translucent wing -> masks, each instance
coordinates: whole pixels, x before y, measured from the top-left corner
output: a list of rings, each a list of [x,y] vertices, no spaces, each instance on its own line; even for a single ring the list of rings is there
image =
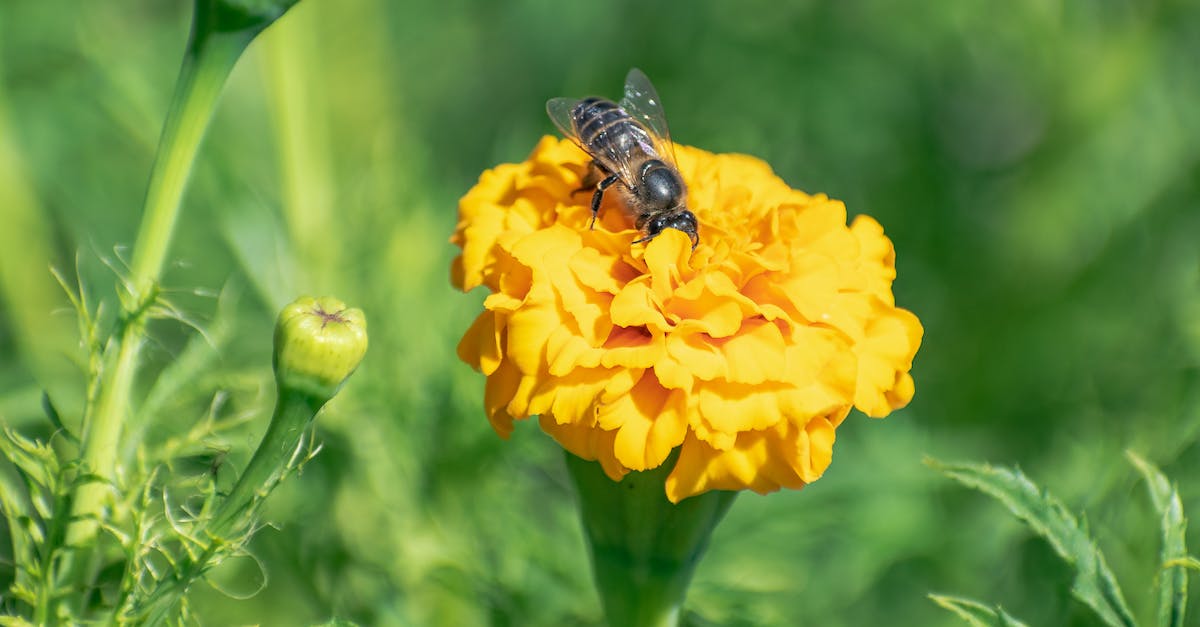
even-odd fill
[[[602,131],[599,137],[587,144],[579,136],[575,126],[572,112],[581,99],[565,97],[558,97],[548,100],[546,107],[548,116],[565,137],[569,138],[588,154],[605,170],[610,173],[615,173],[628,188],[633,189],[637,184],[633,159],[636,137],[624,136],[610,138],[608,131]]]
[[[556,97],[547,101],[546,108],[549,117],[564,136],[572,140],[582,148],[584,147],[574,128],[571,112],[575,105],[580,100],[566,97]]]
[[[675,166],[674,150],[661,100],[649,79],[640,69],[634,68],[628,72],[625,83],[624,96],[618,105],[627,113],[650,131],[654,139],[659,156],[670,164]]]

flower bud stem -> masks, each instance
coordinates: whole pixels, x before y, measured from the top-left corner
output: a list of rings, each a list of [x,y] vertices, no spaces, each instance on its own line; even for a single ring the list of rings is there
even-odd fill
[[[247,467],[206,528],[207,535],[218,538],[224,538],[245,531],[243,522],[252,518],[255,507],[275,486],[285,473],[295,468],[297,462],[302,460],[302,453],[299,449],[315,415],[328,400],[286,389],[280,389],[279,396],[269,427]]]
[[[191,584],[221,559],[239,551],[254,533],[259,508],[269,494],[284,477],[305,461],[305,437],[317,413],[334,396],[360,363],[368,347],[365,317],[361,311],[331,297],[313,298],[305,295],[282,309],[276,323],[273,363],[278,392],[277,401],[271,421],[250,462],[228,495],[207,515],[200,516],[190,534],[198,542],[167,576],[159,581],[148,595],[123,602],[122,606],[131,605],[128,615],[141,624],[157,625],[169,620]]]
[[[673,504],[665,497],[664,482],[674,465],[677,452],[658,468],[640,472],[630,472],[619,482],[612,481],[598,464],[566,453],[567,465],[578,491],[582,521],[591,548],[593,571],[608,623],[615,627],[675,627],[680,624],[681,608],[691,577],[705,550],[712,532],[732,504],[737,492],[711,491]]]
[[[252,529],[258,507],[286,473],[294,469],[299,461],[304,438],[316,414],[327,400],[281,386],[272,420],[249,464],[231,491],[217,508],[209,522],[197,530],[194,536],[208,538],[210,545],[194,557],[178,565],[174,576],[159,583],[132,613],[134,619],[147,625],[158,625],[167,623],[192,582],[202,576],[211,565],[210,560],[224,547],[242,542]]]

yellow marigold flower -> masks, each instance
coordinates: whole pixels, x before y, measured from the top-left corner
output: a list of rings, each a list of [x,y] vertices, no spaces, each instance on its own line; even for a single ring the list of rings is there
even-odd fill
[[[577,193],[590,159],[570,141],[544,137],[526,161],[489,169],[459,203],[460,220],[451,241],[463,249],[451,268],[455,286],[466,292],[482,284],[492,293],[458,347],[458,356],[487,376],[485,404],[491,424],[502,437],[511,434],[514,420],[540,415],[540,426],[575,456],[598,461],[614,481],[629,471],[656,468],[679,446],[679,458],[665,485],[671,502],[710,490],[799,488],[819,478],[830,463],[835,430],[853,407],[879,418],[908,403],[915,391],[909,372],[924,330],[913,313],[895,307],[890,285],[895,277],[893,248],[877,221],[861,215],[848,227],[843,203],[791,189],[758,159],[676,145],[677,162],[689,189],[688,205],[700,221],[700,245],[693,251],[686,234],[669,228],[647,244],[630,244],[641,236],[615,204],[618,194],[606,194],[595,229],[588,230],[590,193]]]

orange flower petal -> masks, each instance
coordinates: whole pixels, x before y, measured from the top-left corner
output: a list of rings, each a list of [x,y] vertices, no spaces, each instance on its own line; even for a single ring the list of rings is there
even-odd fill
[[[615,481],[619,481],[630,471],[617,461],[614,453],[615,431],[598,429],[591,425],[583,426],[576,424],[558,424],[553,416],[543,415],[539,421],[541,428],[555,439],[563,448],[582,459],[598,461],[608,476]]]
[[[661,304],[649,286],[647,281],[636,280],[630,282],[611,300],[609,315],[614,324],[624,327],[643,327],[660,332],[665,332],[671,327],[662,312]]]
[[[689,260],[691,252],[691,242],[683,232],[673,229],[667,229],[666,231],[647,243],[643,259],[647,267],[647,273],[651,279],[651,289],[660,302],[668,299],[678,285],[684,281],[690,274]]]
[[[744,325],[741,333],[718,343],[725,366],[725,379],[735,383],[756,384],[771,380],[777,381],[786,379],[786,364],[785,339],[777,325],[760,318],[749,321]]]
[[[917,318],[908,311],[892,308],[876,301],[878,306],[878,316],[872,319],[865,331],[865,339],[857,345],[859,357],[858,382],[854,405],[869,416],[881,417],[905,405],[911,400],[913,388],[908,372],[911,368],[913,355],[919,346],[923,330]]]
[[[464,335],[458,346],[457,352],[460,359],[478,369],[485,375],[491,375],[499,366],[503,358],[501,350],[501,336],[504,322],[497,322],[497,314],[491,311],[484,311],[476,320]]]
[[[508,413],[506,408],[514,396],[519,378],[519,374],[513,366],[507,362],[502,362],[499,368],[487,377],[484,398],[484,406],[490,422],[500,436],[507,439],[513,430],[513,417]]]
[[[667,457],[673,449],[681,444],[687,430],[686,405],[682,391],[669,392],[657,384],[652,377],[643,377],[642,381],[629,394],[601,407],[597,413],[598,426],[603,429],[615,430],[614,453],[618,462],[630,470],[643,470],[659,466]]]
[[[600,397],[607,388],[612,372],[607,369],[578,369],[568,376],[544,383],[537,395],[538,398],[549,397],[550,406],[548,410],[535,413],[547,413],[553,416],[556,422],[590,425],[595,422],[595,408]]]
[[[600,363],[606,367],[648,368],[652,366],[663,357],[665,350],[665,344],[661,335],[654,335],[636,328],[632,329],[619,327],[613,330],[604,345]]]
[[[890,306],[895,304],[890,287],[896,276],[895,265],[895,254],[893,244],[884,235],[882,226],[869,216],[860,215],[856,217],[849,230],[859,243],[861,264],[860,270],[867,281],[867,290]]]
[[[529,302],[519,310],[509,314],[507,329],[506,357],[524,374],[535,374],[548,365],[546,350],[546,342],[563,321],[553,301],[543,301]]]

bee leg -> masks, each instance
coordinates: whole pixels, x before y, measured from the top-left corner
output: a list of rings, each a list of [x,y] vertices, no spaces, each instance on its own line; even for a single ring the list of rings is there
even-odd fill
[[[589,165],[587,172],[581,180],[581,189],[592,189],[601,180],[607,175],[594,159]]]
[[[619,176],[614,173],[598,183],[592,199],[591,207],[592,213],[592,218],[589,229],[593,229],[597,217],[604,191],[615,183],[619,181]]]
[[[598,182],[608,175],[594,159],[590,164],[586,173],[581,179],[581,183],[580,187],[572,191],[572,195],[582,192],[594,190]]]

